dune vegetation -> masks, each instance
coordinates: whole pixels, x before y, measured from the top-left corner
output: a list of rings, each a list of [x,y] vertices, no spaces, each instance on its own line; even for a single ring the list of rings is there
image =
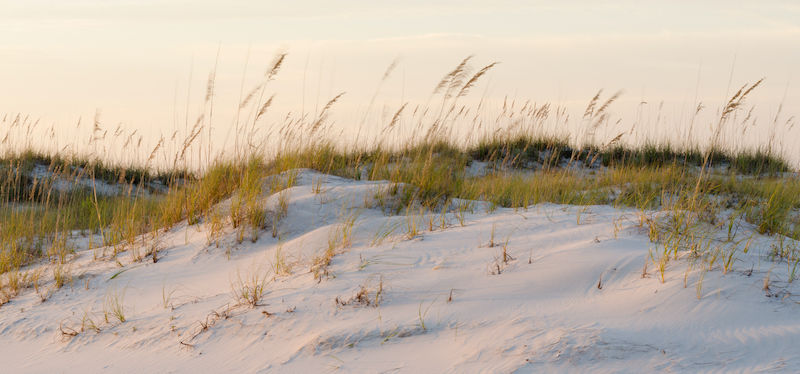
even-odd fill
[[[738,260],[750,251],[754,235],[736,234],[742,224],[772,241],[771,266],[787,268],[784,285],[796,280],[800,249],[793,243],[800,239],[800,180],[795,166],[770,143],[753,149],[731,147],[718,136],[726,129],[737,129],[750,124],[748,99],[763,81],[744,84],[719,109],[713,127],[715,136],[709,143],[670,144],[657,139],[641,144],[630,144],[623,133],[600,145],[590,134],[607,123],[617,95],[603,96],[602,91],[589,100],[581,121],[585,133],[580,136],[549,131],[541,124],[558,118],[560,109],[549,104],[509,103],[498,110],[509,125],[487,134],[476,114],[481,108],[468,108],[459,103],[496,64],[472,70],[467,57],[434,86],[435,101],[428,107],[399,106],[371,145],[341,143],[328,119],[341,95],[335,96],[317,113],[272,125],[270,132],[258,130],[259,120],[270,108],[269,81],[276,79],[286,55],[278,55],[263,78],[240,102],[241,119],[236,124],[237,147],[227,154],[206,158],[202,165],[189,166],[187,155],[206,152],[194,143],[208,125],[202,113],[185,139],[173,139],[172,153],[167,155],[163,138],[154,149],[142,150],[131,133],[122,151],[145,155],[142,162],[112,163],[88,149],[102,148],[107,131],[102,123],[94,122],[96,137],[84,151],[48,151],[6,135],[0,169],[0,308],[29,291],[38,295],[43,303],[61,288],[82,280],[73,263],[80,253],[91,253],[92,261],[111,263],[126,269],[134,264],[158,263],[168,249],[163,237],[177,226],[204,228],[208,246],[219,247],[230,234],[236,243],[257,242],[263,237],[282,238],[281,221],[291,214],[289,190],[302,170],[359,181],[385,181],[388,188],[363,203],[388,215],[405,217],[403,222],[377,228],[370,242],[377,245],[402,230],[404,240],[414,240],[420,233],[464,224],[463,215],[483,208],[486,214],[505,207],[522,212],[545,203],[573,206],[574,221],[580,226],[595,206],[606,206],[636,212],[634,222],[651,241],[641,275],[653,274],[662,282],[668,282],[667,269],[684,268],[687,275],[698,269],[723,273],[741,271]],[[234,304],[259,307],[270,279],[295,273],[278,246],[270,269],[240,273],[232,283]],[[344,209],[323,250],[306,269],[319,281],[328,279],[330,263],[350,247],[359,209]],[[488,248],[503,248],[488,272],[500,275],[511,260],[532,261],[534,254],[506,252],[514,233],[496,234],[493,225]],[[350,299],[335,299],[339,308],[349,305],[380,306],[386,291],[382,278],[374,280]],[[115,290],[105,297],[105,324],[125,323],[124,290]],[[0,125],[11,135],[36,124],[31,118],[8,115]],[[100,320],[84,320],[80,327],[60,327],[65,337],[103,328]],[[427,330],[425,305],[419,304],[419,331]],[[775,293],[777,287],[766,273],[763,292]],[[203,332],[224,316],[218,314],[201,322]],[[310,183],[316,194],[324,195],[323,177]],[[206,108],[213,105],[213,80],[207,86]],[[169,289],[163,290],[164,309],[171,305]],[[265,148],[262,137],[267,137],[278,146]],[[468,136],[453,137],[456,126]],[[126,132],[118,128],[112,133],[123,139]],[[695,295],[703,296],[701,277]],[[596,287],[602,289],[605,282],[601,275]],[[277,196],[270,206],[264,196]]]

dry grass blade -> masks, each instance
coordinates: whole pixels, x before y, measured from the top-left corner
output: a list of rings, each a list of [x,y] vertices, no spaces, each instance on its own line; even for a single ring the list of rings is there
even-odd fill
[[[254,120],[258,120],[266,111],[272,104],[275,95],[272,95],[260,108]]]
[[[610,98],[606,100],[606,102],[602,104],[595,114],[595,117],[603,115],[611,104],[617,100],[622,94],[624,92],[620,91],[615,92]]]
[[[382,82],[388,79],[388,78],[400,62],[400,58],[395,58],[392,62],[387,68],[384,73],[381,80]]]
[[[585,110],[583,116],[584,118],[588,118],[593,117],[594,111],[596,106],[603,91],[601,88],[596,94],[590,101]]]
[[[455,68],[443,77],[434,89],[433,94],[438,94],[442,90],[451,86],[459,77],[463,75],[466,69],[468,62],[475,56],[471,55],[462,60]]]
[[[467,95],[470,88],[484,75],[491,69],[500,62],[492,62],[491,64],[487,65],[481,69],[470,78],[462,87],[456,96],[457,97],[462,97]]]
[[[400,118],[402,113],[406,107],[408,103],[404,103],[395,113],[392,117],[391,121],[390,122],[383,130],[383,132],[390,131],[398,122]]]
[[[326,103],[316,120],[310,128],[310,135],[316,133],[323,124],[327,118],[329,109],[347,92],[341,92]]]
[[[262,83],[257,84],[253,89],[251,89],[245,97],[240,103],[239,107],[240,109],[246,107],[255,96],[261,89],[264,85],[263,81]]]
[[[285,52],[281,52],[275,56],[272,63],[270,67],[265,74],[267,81],[273,80],[278,73],[284,62],[288,54]]]

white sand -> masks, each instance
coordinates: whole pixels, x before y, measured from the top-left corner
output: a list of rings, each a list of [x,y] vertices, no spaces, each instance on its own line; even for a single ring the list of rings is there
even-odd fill
[[[651,261],[645,278],[641,272],[653,246],[636,220],[636,211],[607,207],[533,206],[526,210],[499,209],[488,214],[483,203],[460,224],[455,212],[447,214],[448,227],[428,230],[428,217],[418,217],[419,235],[407,239],[407,216],[388,216],[373,206],[373,195],[389,184],[327,177],[321,194],[312,193],[312,179],[323,176],[304,170],[290,193],[289,215],[280,225],[280,243],[265,231],[258,242],[237,244],[230,227],[219,248],[207,245],[206,226],[177,226],[164,235],[159,262],[132,263],[128,253],[119,254],[122,267],[112,261],[95,261],[91,251],[80,251],[71,266],[76,279],[44,302],[30,289],[0,308],[0,372],[65,372],[320,372],[423,373],[446,372],[611,372],[800,371],[800,309],[797,282],[788,283],[787,264],[769,261],[767,255],[776,238],[756,235],[748,254],[739,253],[733,271],[723,275],[718,267],[704,274],[700,299],[696,296],[700,270],[691,270],[684,288],[687,259],[671,261],[663,284]],[[318,282],[309,271],[313,258],[326,250],[330,237],[348,208],[359,210],[351,246],[332,259],[329,276]],[[231,283],[256,271],[269,279],[261,306],[235,305]],[[104,301],[115,292],[121,294],[127,321],[103,320]],[[382,299],[377,307],[348,302],[365,286],[372,299],[382,281]],[[291,274],[276,276],[273,271],[279,246],[291,268]],[[376,233],[396,226],[383,243],[372,246]],[[740,221],[736,240],[750,236],[753,228]],[[85,316],[93,320],[101,331],[80,328]],[[761,288],[769,271],[772,298]],[[64,336],[61,326],[81,332],[75,336]],[[507,238],[507,253],[514,258],[505,264],[502,253]],[[488,247],[494,226],[496,247]],[[165,309],[163,293],[171,295]]]

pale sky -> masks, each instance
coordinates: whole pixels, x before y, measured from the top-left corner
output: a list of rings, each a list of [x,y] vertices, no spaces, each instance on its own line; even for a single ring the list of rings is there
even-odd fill
[[[426,102],[439,79],[465,56],[474,54],[474,68],[501,61],[472,93],[500,103],[504,97],[561,104],[580,112],[598,89],[625,92],[612,110],[624,123],[634,121],[641,101],[647,102],[646,117],[656,117],[657,104],[664,101],[660,116],[677,121],[695,103],[695,96],[712,111],[721,106],[726,95],[743,84],[765,77],[766,81],[752,97],[763,124],[754,138],[763,137],[780,103],[784,103],[783,120],[800,112],[800,3],[793,1],[490,1],[230,1],[0,0],[0,113],[24,113],[60,130],[60,143],[78,140],[73,126],[79,116],[90,122],[96,109],[100,109],[102,122],[111,128],[120,122],[146,136],[147,145],[183,126],[188,94],[190,119],[198,116],[205,82],[219,52],[214,130],[224,135],[232,120],[244,75],[245,90],[254,85],[277,50],[289,52],[285,67],[269,90],[276,95],[275,118],[289,111],[313,112],[338,92],[348,92],[334,109],[343,127],[361,118],[387,66],[397,58],[398,67],[381,88],[372,111],[394,111],[405,101]],[[800,154],[794,132],[784,136],[784,147],[798,161]],[[651,120],[652,132],[665,132],[668,125]]]

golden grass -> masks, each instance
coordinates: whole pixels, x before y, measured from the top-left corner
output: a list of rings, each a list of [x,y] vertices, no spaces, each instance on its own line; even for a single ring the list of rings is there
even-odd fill
[[[288,188],[295,184],[293,169],[306,168],[354,179],[391,180],[394,190],[376,195],[376,202],[388,213],[406,213],[406,237],[416,236],[428,217],[427,228],[433,231],[436,211],[440,228],[448,227],[448,209],[462,226],[472,200],[486,200],[494,207],[526,208],[544,202],[587,206],[605,204],[645,211],[661,209],[669,212],[667,220],[644,218],[658,247],[652,258],[660,272],[685,248],[703,258],[709,268],[721,262],[728,272],[749,242],[735,239],[718,250],[706,249],[698,224],[716,225],[722,210],[733,210],[764,233],[800,238],[800,180],[786,175],[788,164],[773,147],[773,141],[754,150],[725,146],[721,133],[750,122],[737,120],[736,113],[746,110],[746,99],[763,81],[743,86],[728,99],[712,127],[715,135],[708,146],[660,144],[626,144],[623,132],[602,144],[596,141],[596,133],[607,124],[619,92],[604,98],[601,91],[591,99],[580,120],[583,127],[579,134],[567,134],[545,129],[544,123],[565,124],[563,107],[527,102],[505,101],[496,120],[500,130],[495,131],[477,114],[484,104],[469,108],[460,101],[498,64],[493,62],[473,72],[468,56],[437,83],[429,106],[400,104],[380,130],[372,146],[340,142],[329,118],[344,93],[333,96],[317,114],[287,115],[282,122],[261,128],[276,96],[266,91],[288,56],[280,52],[268,68],[263,80],[241,96],[234,124],[235,148],[230,157],[214,157],[197,142],[211,125],[215,92],[214,73],[209,76],[203,107],[183,138],[160,139],[153,149],[141,149],[141,136],[117,126],[109,137],[125,141],[121,152],[142,155],[144,162],[111,162],[113,151],[102,143],[107,133],[98,114],[92,124],[93,136],[88,156],[77,152],[42,152],[25,141],[22,149],[8,148],[0,160],[0,274],[6,274],[0,301],[14,296],[19,289],[9,276],[33,261],[45,259],[66,270],[79,235],[99,236],[105,251],[96,257],[111,260],[126,250],[138,262],[149,256],[158,261],[158,230],[167,230],[185,220],[188,225],[203,223],[209,227],[208,245],[217,245],[229,224],[240,240],[257,241],[263,231],[271,229],[273,237],[280,238],[280,222],[289,212]],[[315,262],[314,273],[324,273],[336,251],[349,247],[357,214],[349,213],[331,233],[330,246]],[[9,128],[3,144],[14,144],[11,134],[26,133],[36,122],[17,116],[2,120]],[[800,257],[786,249],[777,249],[776,255],[796,270]],[[215,209],[217,202],[231,198],[230,217],[222,217]],[[260,136],[282,139],[271,151],[265,153]],[[398,227],[386,227],[373,240],[374,246],[387,238]],[[466,170],[476,162],[486,163],[485,173],[473,175]],[[266,207],[266,196],[279,193],[277,207]],[[322,197],[322,179],[316,178],[311,188]],[[149,239],[149,251],[142,254],[132,250]],[[105,196],[99,187],[109,184],[119,191]],[[381,85],[394,68],[395,63],[385,72]],[[189,172],[191,159],[201,165]],[[286,267],[277,256],[277,270]],[[455,137],[456,127],[467,135]],[[502,263],[511,256],[504,250]],[[163,159],[160,169],[152,165]]]

